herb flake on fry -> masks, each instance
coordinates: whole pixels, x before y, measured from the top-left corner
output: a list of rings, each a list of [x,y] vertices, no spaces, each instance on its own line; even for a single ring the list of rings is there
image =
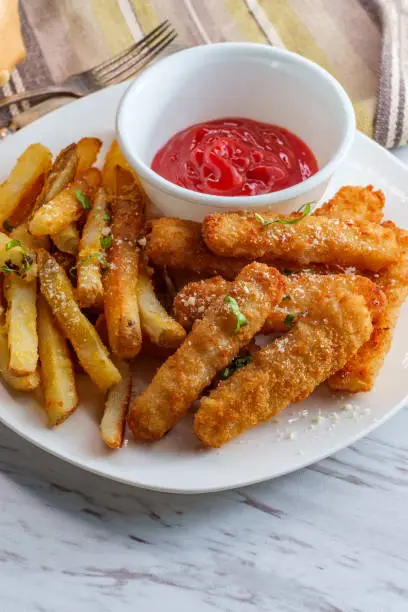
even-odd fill
[[[112,246],[113,238],[111,235],[106,235],[108,236],[103,236],[100,238],[100,242],[101,248],[105,249],[106,250],[110,248]]]
[[[315,202],[308,202],[301,206],[296,212],[302,213],[301,217],[292,219],[281,219],[267,220],[263,218],[260,214],[256,213],[255,214],[256,219],[261,222],[264,227],[271,225],[276,223],[286,225],[293,225],[298,223],[307,216],[311,213],[311,205]]]
[[[221,380],[225,380],[231,376],[234,372],[241,368],[247,366],[251,361],[253,356],[250,352],[246,355],[238,356],[232,361],[230,365],[225,368],[221,375]]]
[[[84,193],[81,189],[76,189],[75,192],[75,196],[78,201],[84,209],[85,210],[91,210],[92,207],[90,199]]]
[[[236,301],[233,297],[227,295],[224,299],[224,303],[228,303],[233,313],[236,317],[237,321],[236,326],[233,331],[233,335],[237,334],[241,327],[246,326],[248,322],[245,316],[242,314]]]

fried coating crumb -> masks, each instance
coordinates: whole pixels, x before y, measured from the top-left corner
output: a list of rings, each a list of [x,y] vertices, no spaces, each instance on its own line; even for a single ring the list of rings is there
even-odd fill
[[[354,186],[345,186],[338,190],[334,197],[325,203],[313,213],[316,216],[325,216],[334,218],[351,219],[358,221],[368,221],[372,223],[381,223],[383,216],[383,210],[385,202],[385,196],[381,190],[374,190],[373,185],[366,186],[368,187]]]
[[[201,399],[194,423],[194,432],[205,446],[219,447],[245,431],[275,416],[291,403],[306,398],[316,387],[347,362],[350,358],[370,336],[372,330],[371,315],[362,296],[356,296],[346,291],[341,281],[337,287],[328,290],[323,287],[315,290],[309,313],[298,317],[293,329],[256,353],[250,364],[240,369],[228,379],[222,382],[208,396]]]
[[[280,259],[307,264],[311,262],[355,266],[360,269],[377,272],[397,260],[399,255],[399,246],[394,233],[391,229],[373,223],[320,216],[299,217],[298,224],[287,224],[288,217],[274,215],[270,213],[264,213],[264,222],[273,222],[266,227],[255,213],[225,213],[206,216],[202,226],[202,234],[207,247],[218,256],[254,259],[260,258],[264,261]]]

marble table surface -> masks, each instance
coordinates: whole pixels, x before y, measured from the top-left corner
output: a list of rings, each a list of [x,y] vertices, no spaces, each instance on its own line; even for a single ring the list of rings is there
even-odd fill
[[[194,496],[176,496],[138,490],[83,472],[32,446],[4,427],[0,425],[0,612],[105,612],[135,610],[142,612],[340,612],[407,612],[408,604],[408,407],[370,435],[331,457],[307,469],[279,479],[231,492]],[[408,162],[408,149],[397,154]]]

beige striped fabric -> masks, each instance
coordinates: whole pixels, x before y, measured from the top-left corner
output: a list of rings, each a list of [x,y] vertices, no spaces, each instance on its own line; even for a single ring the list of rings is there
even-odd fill
[[[214,42],[247,40],[289,49],[312,59],[333,74],[347,90],[354,104],[358,127],[386,147],[395,147],[408,142],[408,116],[405,72],[408,68],[408,0],[20,0],[20,9],[28,57],[13,73],[11,80],[3,90],[4,95],[60,81],[71,74],[88,68],[125,48],[148,32],[165,18],[170,20],[179,34],[177,42],[171,50],[183,47]],[[21,126],[60,103],[56,101],[30,109],[27,103],[12,107],[9,113],[0,114],[0,124],[5,135],[10,124]]]

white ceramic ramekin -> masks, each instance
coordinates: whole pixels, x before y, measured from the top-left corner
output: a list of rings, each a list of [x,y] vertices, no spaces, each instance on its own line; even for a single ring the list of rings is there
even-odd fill
[[[318,201],[323,194],[333,173],[348,153],[355,134],[355,116],[351,102],[341,85],[326,71],[314,63],[298,55],[268,46],[248,43],[222,43],[192,48],[176,53],[157,62],[135,79],[124,95],[117,114],[117,134],[120,145],[128,161],[138,174],[147,193],[160,214],[201,221],[209,212],[248,209],[265,209],[285,213],[290,212],[309,201]],[[316,156],[320,170],[306,181],[281,191],[256,196],[222,197],[190,191],[168,181],[153,171],[150,166],[155,153],[177,132],[196,123],[222,117],[245,117],[278,125],[289,129],[306,142]]]

